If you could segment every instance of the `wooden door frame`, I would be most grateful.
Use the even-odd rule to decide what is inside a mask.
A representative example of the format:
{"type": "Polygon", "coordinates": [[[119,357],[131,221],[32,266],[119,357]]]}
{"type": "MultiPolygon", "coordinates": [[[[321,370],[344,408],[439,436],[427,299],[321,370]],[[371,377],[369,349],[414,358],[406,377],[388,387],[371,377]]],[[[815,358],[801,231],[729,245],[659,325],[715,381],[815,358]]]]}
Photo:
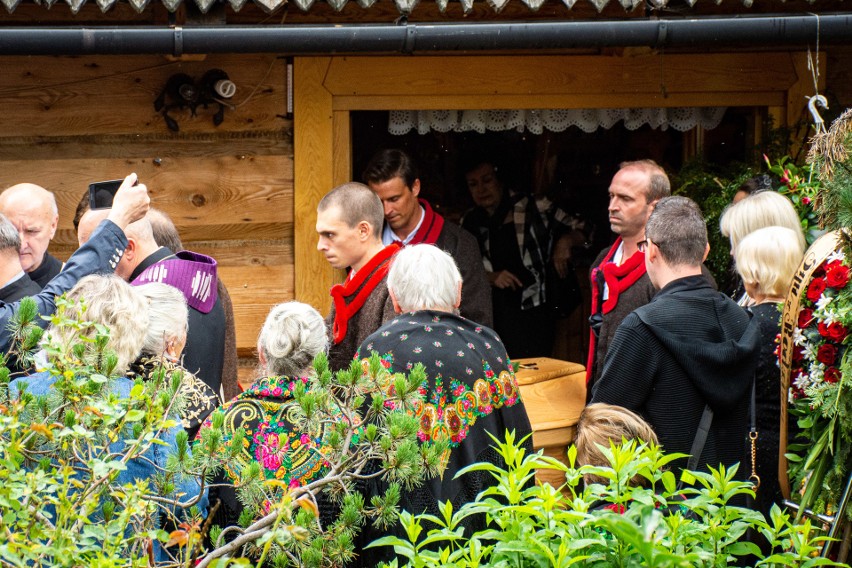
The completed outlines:
{"type": "MultiPolygon", "coordinates": [[[[337,276],[316,248],[316,203],[333,187],[350,180],[352,162],[350,112],[361,110],[596,108],[710,106],[767,106],[777,125],[792,124],[805,112],[805,97],[814,93],[806,53],[772,52],[704,54],[658,54],[581,56],[557,55],[370,56],[295,57],[294,62],[294,126],[295,298],[327,311],[331,303],[327,292],[337,276]]],[[[819,78],[825,77],[824,58],[819,78]]]]}

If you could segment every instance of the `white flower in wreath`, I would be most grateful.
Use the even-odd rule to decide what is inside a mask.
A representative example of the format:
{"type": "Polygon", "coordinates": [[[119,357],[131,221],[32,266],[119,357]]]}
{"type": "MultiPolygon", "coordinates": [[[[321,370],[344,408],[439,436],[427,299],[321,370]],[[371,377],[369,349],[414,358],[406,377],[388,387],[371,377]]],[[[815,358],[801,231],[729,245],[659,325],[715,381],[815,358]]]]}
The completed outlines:
{"type": "Polygon", "coordinates": [[[815,343],[807,343],[803,349],[803,355],[805,359],[811,362],[816,363],[817,359],[818,347],[815,343]]]}
{"type": "Polygon", "coordinates": [[[820,298],[815,305],[815,312],[818,311],[823,312],[827,312],[827,307],[831,302],[833,298],[823,294],[820,298]]]}
{"type": "Polygon", "coordinates": [[[836,250],[826,258],[825,263],[827,264],[836,261],[844,261],[845,257],[842,251],[836,250]]]}
{"type": "Polygon", "coordinates": [[[826,366],[822,363],[816,362],[810,369],[809,377],[811,382],[811,386],[815,386],[823,382],[825,370],[826,366]]]}
{"type": "Polygon", "coordinates": [[[804,391],[809,385],[810,387],[811,381],[809,375],[805,374],[801,374],[795,379],[793,384],[799,389],[804,391]]]}
{"type": "Polygon", "coordinates": [[[799,327],[795,327],[793,333],[793,341],[794,345],[798,346],[803,347],[809,342],[807,338],[799,327]]]}
{"type": "Polygon", "coordinates": [[[836,312],[832,310],[826,310],[823,315],[822,322],[826,325],[830,325],[840,320],[840,315],[836,312]]]}

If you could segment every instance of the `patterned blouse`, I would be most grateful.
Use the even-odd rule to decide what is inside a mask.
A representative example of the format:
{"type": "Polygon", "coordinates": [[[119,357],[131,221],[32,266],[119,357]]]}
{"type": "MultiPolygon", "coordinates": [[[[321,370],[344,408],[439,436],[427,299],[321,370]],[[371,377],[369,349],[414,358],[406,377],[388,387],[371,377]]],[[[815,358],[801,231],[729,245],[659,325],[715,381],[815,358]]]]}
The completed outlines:
{"type": "Polygon", "coordinates": [[[161,357],[142,356],[131,365],[127,375],[131,380],[136,377],[140,377],[146,380],[154,380],[158,373],[164,373],[169,377],[176,371],[182,372],[182,380],[177,393],[182,400],[182,407],[179,414],[183,427],[189,434],[191,439],[195,436],[202,423],[208,416],[221,402],[218,395],[203,381],[182,367],[161,357]]]}
{"type": "MultiPolygon", "coordinates": [[[[255,461],[261,463],[266,479],[278,479],[292,487],[302,486],[320,478],[328,472],[329,464],[327,460],[328,448],[324,441],[330,432],[326,424],[313,431],[303,431],[298,425],[303,423],[304,414],[292,394],[297,382],[308,383],[308,378],[267,377],[258,380],[247,390],[223,405],[221,409],[225,414],[223,438],[226,445],[233,439],[234,432],[242,427],[245,431],[242,451],[224,467],[227,477],[233,482],[239,481],[241,470],[255,461]]],[[[203,425],[202,429],[213,427],[209,418],[203,425]]]]}

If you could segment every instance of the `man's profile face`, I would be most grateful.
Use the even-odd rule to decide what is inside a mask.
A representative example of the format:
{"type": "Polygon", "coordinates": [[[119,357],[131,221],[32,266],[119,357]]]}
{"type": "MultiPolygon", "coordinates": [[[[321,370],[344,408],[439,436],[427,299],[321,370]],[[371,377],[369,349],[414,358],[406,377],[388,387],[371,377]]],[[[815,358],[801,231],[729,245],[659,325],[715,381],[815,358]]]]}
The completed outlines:
{"type": "Polygon", "coordinates": [[[367,252],[368,247],[359,230],[358,226],[349,227],[343,219],[341,209],[335,205],[317,212],[316,230],[318,234],[317,249],[322,253],[333,268],[342,269],[359,264],[359,262],[367,252]]]}
{"type": "Polygon", "coordinates": [[[502,198],[503,189],[492,164],[485,163],[468,172],[465,176],[468,188],[475,205],[491,212],[497,208],[502,198]]]}
{"type": "Polygon", "coordinates": [[[384,182],[368,184],[371,190],[381,199],[384,211],[384,218],[393,231],[405,231],[405,236],[415,228],[420,218],[420,208],[417,196],[419,195],[420,185],[419,179],[415,181],[413,187],[409,188],[401,177],[395,177],[384,182]]]}
{"type": "Polygon", "coordinates": [[[27,273],[36,269],[41,265],[50,242],[54,235],[57,227],[58,216],[54,214],[50,203],[40,199],[27,199],[25,195],[18,194],[6,202],[4,212],[9,220],[18,230],[21,242],[20,260],[23,268],[27,273]]]}
{"type": "Polygon", "coordinates": [[[615,174],[609,188],[609,204],[608,208],[611,230],[623,238],[639,238],[643,235],[645,225],[653,209],[653,203],[647,203],[647,193],[649,186],[649,176],[641,170],[636,168],[625,168],[615,174]]]}

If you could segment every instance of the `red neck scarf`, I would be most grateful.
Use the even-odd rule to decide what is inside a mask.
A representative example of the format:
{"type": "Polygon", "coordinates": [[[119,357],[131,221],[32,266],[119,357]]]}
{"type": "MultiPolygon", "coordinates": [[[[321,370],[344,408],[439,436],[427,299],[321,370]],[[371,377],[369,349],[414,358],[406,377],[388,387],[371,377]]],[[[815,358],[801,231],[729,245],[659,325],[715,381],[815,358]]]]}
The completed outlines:
{"type": "Polygon", "coordinates": [[[424,216],[419,228],[409,243],[410,245],[423,243],[428,244],[434,244],[440,234],[444,224],[444,218],[439,214],[434,212],[429,203],[423,199],[417,199],[424,210],[424,216]]]}
{"type": "MultiPolygon", "coordinates": [[[[619,237],[601,262],[591,273],[591,293],[592,297],[591,306],[594,313],[609,314],[617,305],[620,294],[638,281],[646,272],[644,253],[638,251],[620,265],[616,265],[611,259],[622,243],[621,237],[619,237]],[[609,295],[602,305],[600,299],[603,289],[599,284],[598,273],[602,273],[604,281],[608,287],[609,295]]],[[[589,353],[586,367],[587,373],[587,385],[591,378],[595,357],[596,335],[590,331],[589,353]]]]}
{"type": "Polygon", "coordinates": [[[360,309],[373,291],[382,281],[388,273],[390,266],[390,260],[400,247],[395,243],[385,247],[357,272],[354,277],[341,284],[334,285],[330,291],[335,309],[335,316],[332,329],[332,337],[335,344],[339,343],[345,338],[348,328],[348,322],[360,309]]]}

